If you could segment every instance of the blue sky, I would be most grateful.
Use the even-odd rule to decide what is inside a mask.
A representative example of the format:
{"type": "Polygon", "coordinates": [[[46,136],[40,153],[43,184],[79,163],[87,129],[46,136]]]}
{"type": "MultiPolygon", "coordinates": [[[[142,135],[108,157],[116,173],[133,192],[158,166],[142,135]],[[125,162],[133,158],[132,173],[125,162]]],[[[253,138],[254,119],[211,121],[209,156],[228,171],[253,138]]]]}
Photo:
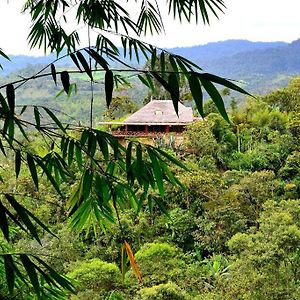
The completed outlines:
{"type": "MultiPolygon", "coordinates": [[[[166,30],[166,35],[147,38],[147,41],[161,47],[191,46],[229,39],[246,39],[254,41],[283,41],[290,42],[296,39],[300,38],[300,0],[225,0],[227,7],[226,13],[220,16],[220,20],[212,19],[211,25],[207,26],[190,24],[181,24],[172,20],[172,18],[166,18],[165,24],[166,30]]],[[[27,45],[26,38],[29,31],[30,21],[29,17],[19,13],[24,0],[1,0],[0,5],[0,29],[1,39],[0,46],[6,53],[13,54],[29,54],[38,55],[43,53],[37,50],[30,50],[27,45]]],[[[82,36],[86,36],[85,31],[82,36]]]]}

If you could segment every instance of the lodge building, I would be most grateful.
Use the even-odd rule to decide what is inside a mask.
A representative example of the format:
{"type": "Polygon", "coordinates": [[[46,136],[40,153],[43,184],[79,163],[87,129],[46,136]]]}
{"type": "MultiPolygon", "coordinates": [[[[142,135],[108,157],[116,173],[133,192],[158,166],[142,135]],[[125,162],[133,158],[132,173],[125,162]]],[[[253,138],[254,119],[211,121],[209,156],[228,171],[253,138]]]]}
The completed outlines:
{"type": "Polygon", "coordinates": [[[114,130],[110,130],[113,135],[121,138],[132,137],[136,137],[140,138],[145,137],[156,137],[163,136],[169,133],[180,136],[186,126],[194,121],[192,108],[185,106],[179,102],[178,105],[178,116],[175,111],[172,100],[152,100],[139,110],[120,123],[112,122],[102,122],[102,124],[108,125],[110,129],[114,126],[118,125],[118,128],[114,130]]]}

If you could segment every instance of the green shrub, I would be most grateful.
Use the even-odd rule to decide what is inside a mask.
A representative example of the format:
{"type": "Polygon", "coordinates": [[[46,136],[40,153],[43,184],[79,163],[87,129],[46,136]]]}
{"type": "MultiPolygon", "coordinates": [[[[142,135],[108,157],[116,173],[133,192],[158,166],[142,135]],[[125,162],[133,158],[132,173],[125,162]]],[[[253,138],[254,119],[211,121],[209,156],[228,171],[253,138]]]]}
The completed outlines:
{"type": "MultiPolygon", "coordinates": [[[[186,268],[186,263],[180,258],[181,253],[178,248],[172,245],[165,243],[150,243],[145,245],[136,253],[135,257],[143,277],[143,284],[146,286],[151,286],[159,284],[168,282],[170,280],[174,281],[179,280],[184,276],[184,271],[186,268]]],[[[130,276],[134,276],[130,272],[130,276]]]]}
{"type": "Polygon", "coordinates": [[[120,293],[116,292],[108,293],[107,295],[103,296],[99,295],[99,293],[92,290],[87,290],[80,292],[76,295],[71,296],[71,300],[126,300],[120,293]]]}
{"type": "Polygon", "coordinates": [[[144,288],[140,290],[136,298],[134,299],[139,300],[186,300],[187,296],[185,292],[181,289],[174,283],[170,282],[167,283],[154,286],[148,288],[144,288]]]}
{"type": "Polygon", "coordinates": [[[208,155],[214,156],[218,150],[219,146],[214,136],[208,123],[201,121],[197,121],[199,122],[194,122],[188,125],[184,133],[185,142],[187,148],[191,150],[195,154],[199,156],[208,155]]]}
{"type": "MultiPolygon", "coordinates": [[[[104,262],[99,259],[95,258],[87,261],[81,261],[74,264],[73,263],[72,270],[68,275],[70,277],[78,281],[78,286],[77,290],[82,293],[89,290],[99,294],[101,296],[120,287],[121,283],[121,274],[116,264],[104,262]]],[[[82,297],[77,299],[83,299],[82,297]]]]}

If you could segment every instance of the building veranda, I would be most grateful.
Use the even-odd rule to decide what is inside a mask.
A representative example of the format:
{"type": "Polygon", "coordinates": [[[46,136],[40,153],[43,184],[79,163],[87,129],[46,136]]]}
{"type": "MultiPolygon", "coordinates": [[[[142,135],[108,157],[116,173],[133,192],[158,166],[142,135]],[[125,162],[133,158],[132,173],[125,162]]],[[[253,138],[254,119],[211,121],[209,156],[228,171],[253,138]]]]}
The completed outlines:
{"type": "Polygon", "coordinates": [[[191,107],[187,107],[180,103],[178,103],[178,116],[174,109],[172,100],[153,100],[127,118],[122,122],[101,122],[102,125],[106,125],[109,127],[109,131],[115,136],[120,138],[133,137],[141,138],[146,137],[152,138],[163,137],[168,134],[181,135],[187,125],[194,121],[193,112],[191,107]]]}

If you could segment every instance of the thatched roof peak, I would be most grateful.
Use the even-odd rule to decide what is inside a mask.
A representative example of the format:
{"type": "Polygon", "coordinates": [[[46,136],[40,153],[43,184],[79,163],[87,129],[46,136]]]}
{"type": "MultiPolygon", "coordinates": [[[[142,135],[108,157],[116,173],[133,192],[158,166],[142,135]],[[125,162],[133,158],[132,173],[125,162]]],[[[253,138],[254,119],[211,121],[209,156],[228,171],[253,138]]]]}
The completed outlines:
{"type": "Polygon", "coordinates": [[[135,124],[139,123],[140,124],[167,124],[165,123],[172,124],[187,124],[193,122],[193,115],[192,108],[186,107],[182,104],[178,102],[178,117],[174,109],[172,100],[152,100],[147,104],[139,110],[133,114],[124,121],[125,124],[135,124]]]}

